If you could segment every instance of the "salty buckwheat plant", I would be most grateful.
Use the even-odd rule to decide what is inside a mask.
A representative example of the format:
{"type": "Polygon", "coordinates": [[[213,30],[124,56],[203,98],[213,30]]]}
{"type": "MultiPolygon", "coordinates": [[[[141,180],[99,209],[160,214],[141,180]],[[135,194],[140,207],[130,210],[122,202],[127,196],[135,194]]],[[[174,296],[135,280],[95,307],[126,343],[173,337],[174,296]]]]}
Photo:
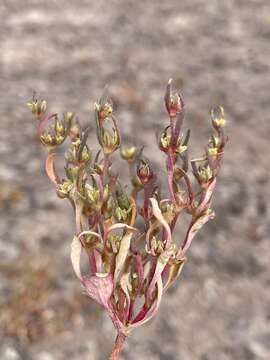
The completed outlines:
{"type": "Polygon", "coordinates": [[[214,213],[210,206],[227,139],[224,133],[225,118],[223,108],[219,107],[211,112],[213,132],[201,158],[189,160],[188,153],[190,130],[185,134],[181,132],[184,116],[184,104],[180,94],[172,90],[171,80],[168,82],[165,95],[165,104],[168,114],[168,124],[158,139],[159,149],[164,153],[166,160],[165,176],[168,184],[168,190],[163,197],[157,177],[150,163],[143,155],[143,150],[135,147],[122,148],[120,132],[113,111],[113,105],[106,92],[94,106],[97,139],[101,148],[93,158],[87,142],[89,128],[83,131],[74,113],[66,112],[60,120],[57,114],[46,114],[46,101],[33,98],[29,105],[38,122],[38,135],[41,142],[47,149],[46,171],[55,188],[59,198],[67,198],[73,207],[76,227],[76,232],[71,244],[71,260],[75,273],[89,297],[97,302],[107,311],[117,332],[117,336],[110,359],[118,359],[125,340],[132,331],[152,319],[157,313],[163,295],[174,283],[179,275],[186,260],[187,252],[196,233],[208,220],[214,218],[214,213]],[[112,155],[118,151],[130,169],[131,182],[130,191],[122,184],[119,175],[113,167],[112,155]],[[66,153],[65,178],[61,180],[55,168],[55,158],[58,149],[66,140],[69,147],[66,153]],[[174,232],[177,221],[184,213],[189,215],[190,222],[182,240],[174,232]],[[82,275],[80,263],[82,251],[86,254],[88,265],[88,272],[82,275]],[[191,164],[194,180],[189,174],[189,164],[191,164]]]}

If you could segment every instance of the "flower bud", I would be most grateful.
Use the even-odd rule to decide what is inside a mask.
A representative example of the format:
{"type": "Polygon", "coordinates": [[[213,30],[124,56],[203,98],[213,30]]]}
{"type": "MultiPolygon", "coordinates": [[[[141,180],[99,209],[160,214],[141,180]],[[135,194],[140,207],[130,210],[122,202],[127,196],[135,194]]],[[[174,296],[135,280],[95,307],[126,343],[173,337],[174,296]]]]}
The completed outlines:
{"type": "Polygon", "coordinates": [[[90,203],[97,203],[99,201],[100,197],[99,191],[97,187],[92,186],[88,184],[85,185],[85,186],[87,198],[89,199],[90,203]]]}
{"type": "Polygon", "coordinates": [[[115,194],[118,205],[123,209],[127,209],[126,210],[130,208],[130,201],[128,196],[120,184],[116,187],[115,194]]]}
{"type": "Polygon", "coordinates": [[[121,143],[120,134],[118,130],[117,129],[113,129],[113,134],[111,135],[108,130],[104,129],[103,128],[102,135],[102,140],[103,150],[105,154],[111,154],[119,148],[121,143]]]}
{"type": "Polygon", "coordinates": [[[91,158],[91,156],[88,146],[85,145],[83,148],[81,156],[81,162],[88,162],[91,158]]]}
{"type": "Polygon", "coordinates": [[[104,187],[103,194],[103,200],[104,202],[108,201],[110,194],[109,186],[107,183],[104,187]]]}
{"type": "Polygon", "coordinates": [[[60,184],[59,185],[58,190],[57,188],[57,193],[58,197],[63,198],[69,197],[68,196],[70,192],[73,187],[73,182],[72,182],[69,180],[67,180],[60,184]]]}
{"type": "Polygon", "coordinates": [[[47,106],[46,101],[41,99],[41,100],[36,99],[33,95],[33,97],[32,100],[26,104],[30,107],[30,108],[33,114],[38,118],[45,114],[47,106]]]}
{"type": "Polygon", "coordinates": [[[76,180],[78,176],[79,168],[78,166],[73,166],[75,167],[67,167],[65,168],[66,174],[66,175],[71,181],[75,181],[76,180]]]}
{"type": "Polygon", "coordinates": [[[171,118],[175,118],[177,114],[183,111],[184,103],[182,98],[181,95],[176,92],[173,93],[172,90],[172,80],[170,79],[167,86],[165,94],[165,102],[166,108],[168,113],[171,118]]]}
{"type": "Polygon", "coordinates": [[[113,105],[111,101],[109,99],[109,101],[103,104],[99,103],[95,103],[94,106],[97,113],[98,120],[101,122],[102,122],[110,116],[113,112],[113,105]]]}
{"type": "Polygon", "coordinates": [[[169,135],[167,134],[167,130],[165,130],[162,134],[159,141],[159,147],[163,152],[167,153],[169,149],[171,146],[171,135],[169,135]]]}
{"type": "Polygon", "coordinates": [[[153,173],[149,165],[144,160],[140,160],[139,167],[138,165],[137,171],[137,175],[140,180],[142,184],[145,184],[149,182],[153,177],[153,173]]]}
{"type": "Polygon", "coordinates": [[[198,168],[198,174],[200,182],[201,183],[205,183],[209,182],[212,178],[213,177],[213,173],[209,165],[207,164],[206,166],[200,165],[198,168]]]}
{"type": "Polygon", "coordinates": [[[134,161],[135,159],[136,151],[136,147],[134,146],[130,146],[132,147],[125,148],[121,148],[120,153],[121,157],[125,160],[126,160],[130,163],[134,161]]]}
{"type": "Polygon", "coordinates": [[[75,141],[76,139],[80,138],[81,134],[82,130],[81,132],[81,126],[77,123],[75,123],[71,125],[69,133],[71,140],[71,141],[75,141]]]}
{"type": "Polygon", "coordinates": [[[217,130],[218,130],[222,127],[224,127],[226,123],[224,110],[223,107],[220,106],[216,108],[211,110],[211,115],[213,127],[217,130]]]}

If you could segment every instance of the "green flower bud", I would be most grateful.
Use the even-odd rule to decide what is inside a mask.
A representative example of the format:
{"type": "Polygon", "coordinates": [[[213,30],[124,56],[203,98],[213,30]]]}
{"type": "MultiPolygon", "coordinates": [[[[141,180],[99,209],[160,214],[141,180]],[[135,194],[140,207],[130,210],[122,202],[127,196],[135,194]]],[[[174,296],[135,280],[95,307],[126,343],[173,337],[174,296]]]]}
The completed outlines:
{"type": "Polygon", "coordinates": [[[69,181],[71,180],[66,180],[68,181],[65,181],[61,184],[59,186],[57,191],[57,195],[61,198],[69,197],[68,196],[73,187],[73,182],[69,181]]]}
{"type": "Polygon", "coordinates": [[[213,173],[209,165],[205,165],[207,166],[199,166],[198,171],[198,175],[201,183],[205,183],[209,182],[212,178],[213,177],[213,173]]]}
{"type": "Polygon", "coordinates": [[[171,136],[167,134],[167,131],[164,131],[161,136],[159,143],[159,148],[166,153],[169,149],[171,145],[171,136]]]}
{"type": "Polygon", "coordinates": [[[113,105],[111,101],[107,102],[105,104],[95,103],[94,106],[98,116],[98,120],[101,122],[108,118],[113,112],[113,105]]]}
{"type": "Polygon", "coordinates": [[[134,146],[132,146],[128,148],[121,148],[120,153],[121,157],[125,160],[126,160],[131,163],[132,162],[134,161],[136,153],[136,147],[134,146]]]}
{"type": "Polygon", "coordinates": [[[98,188],[95,187],[88,184],[87,183],[85,187],[86,189],[86,194],[88,198],[91,203],[97,203],[99,200],[100,195],[99,192],[98,188]]]}
{"type": "Polygon", "coordinates": [[[104,129],[102,131],[102,140],[103,150],[105,154],[111,154],[119,148],[120,144],[120,136],[119,132],[115,129],[113,131],[113,135],[110,134],[108,130],[104,129]]]}
{"type": "Polygon", "coordinates": [[[225,126],[226,123],[224,110],[223,107],[220,106],[216,108],[211,110],[211,113],[212,123],[215,129],[220,129],[220,128],[225,126]]]}
{"type": "Polygon", "coordinates": [[[39,100],[34,97],[33,97],[31,101],[26,104],[30,107],[30,108],[33,114],[39,118],[46,113],[47,104],[45,100],[39,100]]]}

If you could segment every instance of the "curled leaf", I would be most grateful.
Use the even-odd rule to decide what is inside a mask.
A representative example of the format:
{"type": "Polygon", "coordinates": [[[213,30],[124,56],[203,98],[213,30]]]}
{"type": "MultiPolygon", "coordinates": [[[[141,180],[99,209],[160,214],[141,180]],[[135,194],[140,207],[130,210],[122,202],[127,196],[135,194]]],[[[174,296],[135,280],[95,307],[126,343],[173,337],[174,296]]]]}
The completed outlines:
{"type": "Polygon", "coordinates": [[[160,277],[156,283],[157,291],[156,299],[155,299],[150,308],[144,307],[134,320],[134,321],[129,327],[131,330],[135,328],[144,324],[154,317],[157,313],[158,309],[160,305],[163,292],[163,285],[161,277],[160,277]]]}
{"type": "Polygon", "coordinates": [[[133,234],[134,230],[129,230],[123,237],[120,243],[120,248],[118,253],[116,257],[115,263],[114,280],[115,285],[117,281],[120,273],[121,272],[129,252],[131,239],[133,234]]]}
{"type": "Polygon", "coordinates": [[[199,206],[197,207],[196,212],[198,214],[199,214],[204,211],[208,209],[209,208],[212,197],[216,184],[216,178],[214,178],[211,182],[207,188],[204,196],[199,206]]]}
{"type": "Polygon", "coordinates": [[[57,174],[55,169],[54,158],[56,154],[54,152],[50,152],[46,160],[46,166],[45,164],[46,172],[49,178],[56,186],[59,184],[60,184],[60,180],[57,174]]]}
{"type": "Polygon", "coordinates": [[[214,217],[214,213],[210,210],[208,210],[205,214],[199,217],[192,221],[190,226],[189,227],[186,237],[181,247],[180,252],[183,254],[181,255],[185,255],[190,246],[193,239],[197,233],[201,228],[204,224],[208,222],[208,220],[212,219],[214,217]]]}
{"type": "Polygon", "coordinates": [[[164,287],[164,292],[173,284],[180,274],[182,270],[186,259],[184,258],[175,263],[170,266],[168,277],[166,283],[164,287]]]}
{"type": "Polygon", "coordinates": [[[157,220],[162,224],[165,229],[167,233],[167,238],[166,247],[168,247],[171,243],[172,239],[171,230],[169,225],[163,216],[159,207],[157,200],[154,198],[150,198],[153,210],[153,213],[157,220]]]}
{"type": "Polygon", "coordinates": [[[126,229],[133,232],[136,231],[137,231],[137,229],[124,223],[116,223],[112,225],[105,230],[104,239],[104,241],[106,241],[108,237],[109,233],[115,230],[124,229],[126,229]]]}
{"type": "Polygon", "coordinates": [[[162,273],[170,258],[173,253],[173,248],[166,250],[161,254],[160,255],[157,261],[154,274],[148,288],[147,293],[147,299],[150,300],[151,300],[152,294],[158,280],[161,276],[162,273]]]}

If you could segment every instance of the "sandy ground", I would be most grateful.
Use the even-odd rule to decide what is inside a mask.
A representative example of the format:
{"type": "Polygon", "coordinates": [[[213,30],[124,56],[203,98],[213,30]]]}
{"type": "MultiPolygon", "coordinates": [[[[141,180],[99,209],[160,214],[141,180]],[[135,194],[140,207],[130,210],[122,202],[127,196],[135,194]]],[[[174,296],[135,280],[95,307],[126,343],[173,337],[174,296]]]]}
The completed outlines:
{"type": "MultiPolygon", "coordinates": [[[[104,0],[49,1],[39,0],[0,0],[0,231],[0,360],[105,360],[112,345],[114,333],[109,321],[100,309],[82,294],[80,286],[73,275],[69,260],[69,244],[74,232],[74,227],[71,210],[66,202],[58,200],[44,173],[43,164],[45,153],[36,140],[34,123],[25,104],[35,90],[46,98],[52,111],[76,111],[84,125],[93,124],[91,106],[100,94],[104,85],[109,83],[125,142],[147,144],[146,153],[158,167],[165,160],[156,155],[155,131],[164,125],[165,113],[162,99],[166,82],[172,76],[184,95],[187,110],[186,125],[192,129],[192,143],[194,155],[198,155],[209,134],[209,109],[215,104],[222,104],[226,110],[230,140],[215,199],[216,220],[208,224],[194,242],[180,281],[164,298],[158,317],[148,325],[134,333],[123,352],[123,359],[135,360],[270,360],[270,247],[269,176],[270,100],[270,2],[266,0],[158,0],[154,1],[104,0]]],[[[93,130],[89,143],[95,147],[93,130]]]]}

